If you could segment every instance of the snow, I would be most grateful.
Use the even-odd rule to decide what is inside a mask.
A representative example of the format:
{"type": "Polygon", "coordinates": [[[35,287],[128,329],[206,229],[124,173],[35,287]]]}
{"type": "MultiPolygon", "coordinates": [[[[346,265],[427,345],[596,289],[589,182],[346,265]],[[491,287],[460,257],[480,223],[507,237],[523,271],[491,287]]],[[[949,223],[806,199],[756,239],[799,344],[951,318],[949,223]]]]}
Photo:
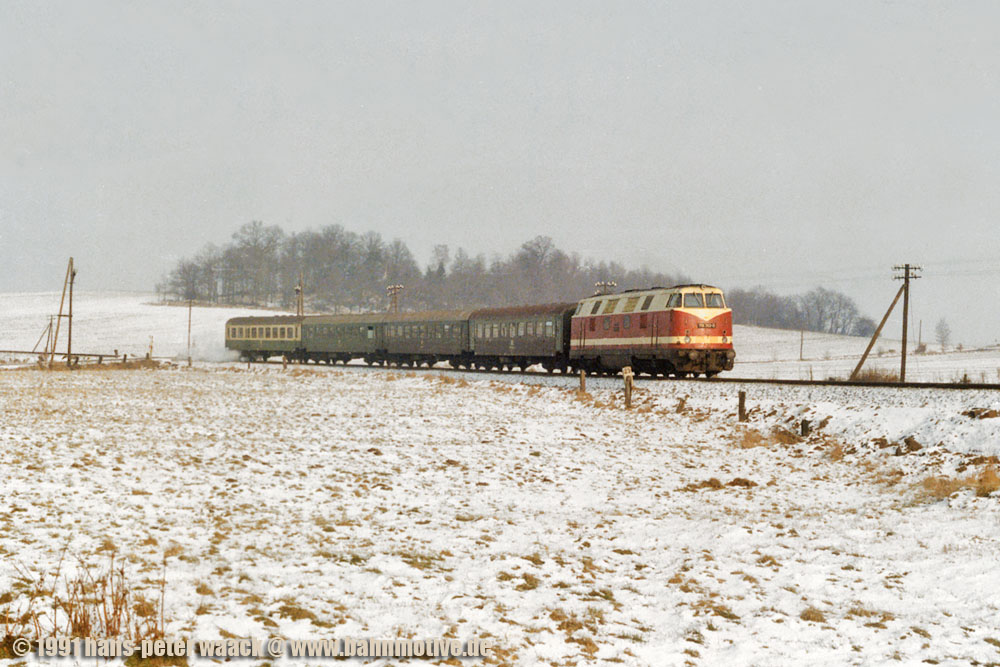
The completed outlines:
{"type": "MultiPolygon", "coordinates": [[[[734,344],[737,354],[733,376],[752,378],[803,379],[848,378],[868,345],[869,338],[774,329],[736,325],[734,329],[734,344]]],[[[996,346],[980,349],[959,351],[951,347],[943,354],[937,344],[927,344],[927,353],[913,354],[917,344],[911,339],[908,350],[906,380],[918,382],[958,382],[967,376],[970,381],[980,383],[1000,383],[1000,349],[996,346]]],[[[863,368],[899,373],[901,341],[880,336],[863,368]]]]}
{"type": "MultiPolygon", "coordinates": [[[[1000,604],[995,554],[1000,553],[1000,492],[979,496],[969,487],[939,497],[926,493],[924,479],[980,476],[1000,453],[1000,418],[968,416],[972,409],[1000,409],[999,392],[638,381],[633,410],[623,410],[620,378],[588,378],[589,395],[578,395],[576,377],[488,375],[435,370],[409,373],[362,367],[267,366],[204,362],[163,370],[51,372],[20,368],[0,372],[0,556],[0,596],[16,589],[20,572],[53,573],[65,551],[65,567],[105,565],[109,540],[127,565],[133,592],[158,601],[160,569],[165,559],[167,637],[423,637],[494,637],[500,648],[496,664],[751,665],[820,664],[984,664],[1000,661],[1000,604]],[[736,394],[746,390],[749,422],[736,422],[736,394]],[[804,418],[813,426],[807,438],[796,438],[804,418]]],[[[88,346],[116,345],[153,334],[166,347],[184,342],[187,310],[153,305],[136,295],[93,297],[93,320],[108,323],[96,334],[77,321],[88,346]]],[[[1,297],[5,340],[19,344],[33,317],[16,310],[18,296],[1,297]]],[[[235,310],[195,309],[205,349],[235,310]]],[[[747,341],[748,357],[767,354],[761,342],[747,341]]],[[[0,612],[17,610],[17,595],[0,612]]],[[[358,664],[400,664],[373,658],[358,664]]]]}

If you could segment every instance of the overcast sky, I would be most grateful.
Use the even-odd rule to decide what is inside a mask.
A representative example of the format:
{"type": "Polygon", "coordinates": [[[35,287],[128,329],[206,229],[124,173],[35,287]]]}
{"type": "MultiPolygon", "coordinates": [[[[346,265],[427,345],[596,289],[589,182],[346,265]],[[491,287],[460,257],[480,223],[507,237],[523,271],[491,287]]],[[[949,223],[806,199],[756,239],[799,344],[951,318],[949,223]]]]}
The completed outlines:
{"type": "Polygon", "coordinates": [[[989,343],[1000,336],[1000,2],[825,1],[685,2],[502,1],[336,2],[0,1],[0,291],[57,290],[68,255],[77,257],[80,288],[150,289],[176,259],[228,239],[240,224],[256,219],[294,231],[334,224],[404,240],[424,265],[437,242],[478,252],[507,254],[534,235],[550,235],[562,250],[673,272],[726,287],[758,285],[789,294],[821,285],[847,292],[876,320],[895,294],[891,265],[910,261],[926,268],[913,290],[913,315],[924,322],[924,340],[940,316],[950,320],[954,342],[989,343]]]}

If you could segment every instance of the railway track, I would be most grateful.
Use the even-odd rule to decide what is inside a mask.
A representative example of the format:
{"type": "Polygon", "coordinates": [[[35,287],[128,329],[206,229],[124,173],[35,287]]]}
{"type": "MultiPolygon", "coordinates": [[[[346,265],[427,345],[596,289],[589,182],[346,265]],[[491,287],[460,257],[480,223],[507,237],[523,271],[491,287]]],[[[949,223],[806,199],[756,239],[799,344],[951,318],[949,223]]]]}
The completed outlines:
{"type": "MultiPolygon", "coordinates": [[[[657,377],[642,375],[636,378],[642,381],[682,381],[712,384],[751,384],[801,386],[861,387],[911,389],[985,390],[1000,391],[1000,383],[956,383],[934,382],[882,382],[839,380],[806,380],[724,377],[704,378],[685,378],[657,377]]],[[[399,371],[417,371],[421,372],[442,371],[480,375],[501,375],[506,376],[519,375],[537,377],[556,377],[577,378],[577,374],[550,373],[526,370],[503,370],[429,367],[423,366],[375,366],[352,364],[338,364],[343,367],[376,368],[399,371]]],[[[263,362],[252,362],[282,365],[283,361],[270,361],[263,362]]],[[[617,377],[617,374],[609,376],[590,375],[589,378],[617,377]]],[[[305,366],[309,364],[297,364],[305,366]]]]}

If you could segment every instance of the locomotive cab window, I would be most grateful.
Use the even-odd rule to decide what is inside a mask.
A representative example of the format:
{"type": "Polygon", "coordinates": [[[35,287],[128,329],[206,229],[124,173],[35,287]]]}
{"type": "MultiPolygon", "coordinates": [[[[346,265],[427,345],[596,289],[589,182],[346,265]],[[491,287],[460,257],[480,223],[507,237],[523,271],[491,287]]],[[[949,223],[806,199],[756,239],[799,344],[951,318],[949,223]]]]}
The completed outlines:
{"type": "Polygon", "coordinates": [[[716,293],[709,293],[705,295],[706,297],[706,307],[711,308],[725,308],[724,304],[722,294],[716,293]]]}
{"type": "Polygon", "coordinates": [[[684,307],[689,308],[704,308],[704,301],[702,293],[689,293],[684,295],[684,307]]]}
{"type": "Polygon", "coordinates": [[[681,306],[681,302],[682,296],[678,293],[674,293],[669,297],[666,308],[676,308],[681,306]]]}
{"type": "Polygon", "coordinates": [[[597,314],[599,312],[602,302],[600,301],[595,301],[592,309],[590,314],[593,315],[597,314]]]}

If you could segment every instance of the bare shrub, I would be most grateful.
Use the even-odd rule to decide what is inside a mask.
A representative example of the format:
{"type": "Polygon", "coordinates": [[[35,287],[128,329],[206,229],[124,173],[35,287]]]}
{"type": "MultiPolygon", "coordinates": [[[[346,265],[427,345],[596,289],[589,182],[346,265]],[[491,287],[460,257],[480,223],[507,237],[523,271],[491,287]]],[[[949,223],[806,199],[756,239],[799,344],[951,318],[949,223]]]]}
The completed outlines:
{"type": "Polygon", "coordinates": [[[867,368],[859,372],[853,379],[854,381],[867,382],[880,382],[891,383],[900,381],[899,374],[890,370],[874,368],[867,368]]]}

